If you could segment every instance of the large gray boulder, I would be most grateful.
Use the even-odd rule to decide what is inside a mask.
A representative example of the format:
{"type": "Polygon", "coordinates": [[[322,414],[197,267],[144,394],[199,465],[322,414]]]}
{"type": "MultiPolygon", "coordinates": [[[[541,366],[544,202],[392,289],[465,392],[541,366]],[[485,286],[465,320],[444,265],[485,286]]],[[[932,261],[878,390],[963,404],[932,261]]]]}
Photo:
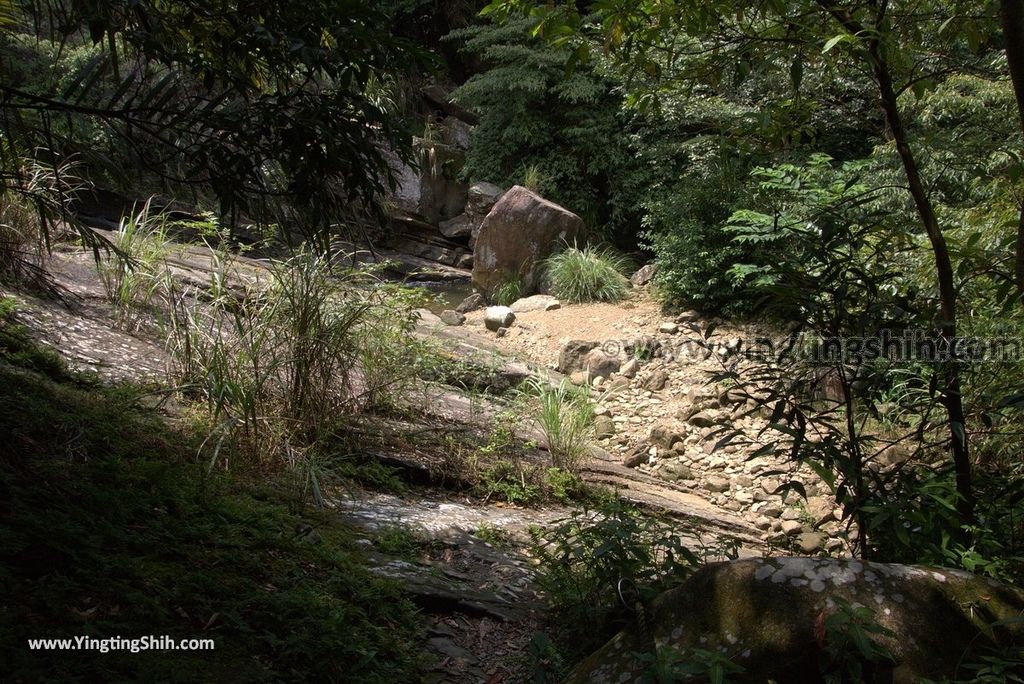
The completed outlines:
{"type": "Polygon", "coordinates": [[[513,186],[494,206],[484,220],[474,246],[473,283],[478,290],[490,294],[503,283],[515,279],[521,280],[525,296],[536,292],[541,276],[540,262],[552,254],[562,244],[575,242],[583,237],[584,223],[577,215],[521,186],[513,186]]]}
{"type": "Polygon", "coordinates": [[[740,560],[706,566],[677,588],[658,596],[647,611],[648,631],[627,628],[572,671],[566,682],[571,684],[645,681],[653,650],[682,662],[700,659],[697,650],[723,655],[745,671],[729,676],[734,682],[823,682],[822,663],[828,663],[827,649],[843,644],[845,657],[856,657],[851,634],[840,631],[829,618],[847,606],[868,608],[871,620],[889,633],[867,635],[890,652],[895,662],[871,665],[869,681],[911,682],[955,676],[958,668],[990,650],[1008,653],[1024,644],[1024,624],[1018,618],[1024,611],[1024,591],[961,571],[848,560],[797,557],[740,560]]]}

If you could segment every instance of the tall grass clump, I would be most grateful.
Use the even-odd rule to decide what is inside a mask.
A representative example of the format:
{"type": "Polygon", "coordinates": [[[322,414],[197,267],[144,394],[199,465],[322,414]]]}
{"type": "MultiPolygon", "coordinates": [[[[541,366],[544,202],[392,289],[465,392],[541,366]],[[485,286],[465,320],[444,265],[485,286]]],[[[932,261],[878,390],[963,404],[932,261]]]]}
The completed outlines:
{"type": "Polygon", "coordinates": [[[296,468],[312,479],[309,483],[316,494],[323,449],[347,415],[374,407],[416,374],[415,348],[405,337],[414,322],[411,312],[400,298],[390,298],[384,290],[367,286],[366,273],[337,267],[322,255],[302,251],[292,258],[274,263],[267,273],[269,282],[251,284],[241,291],[225,285],[230,266],[226,257],[216,268],[207,290],[178,292],[171,313],[167,346],[171,360],[171,374],[184,394],[203,403],[210,436],[206,445],[211,467],[235,457],[256,468],[296,468]]]}
{"type": "Polygon", "coordinates": [[[4,186],[0,191],[0,281],[52,291],[55,286],[46,271],[45,261],[51,237],[50,223],[55,216],[64,216],[67,200],[84,185],[75,174],[74,165],[69,163],[51,166],[29,159],[22,162],[16,175],[4,179],[4,186]]]}
{"type": "Polygon", "coordinates": [[[594,436],[594,406],[587,391],[563,380],[559,385],[555,386],[536,378],[532,378],[526,382],[526,394],[537,401],[536,418],[545,436],[554,466],[572,473],[578,472],[588,453],[588,448],[594,436]]]}
{"type": "Polygon", "coordinates": [[[522,279],[518,277],[511,277],[498,285],[490,295],[490,300],[493,304],[507,307],[522,297],[524,288],[522,279]]]}
{"type": "Polygon", "coordinates": [[[562,300],[577,303],[593,301],[604,301],[613,302],[621,300],[626,294],[630,286],[629,281],[624,274],[628,268],[628,260],[607,250],[589,246],[582,248],[570,247],[548,258],[545,263],[546,276],[552,294],[562,300]]]}
{"type": "Polygon", "coordinates": [[[167,219],[160,214],[151,212],[151,206],[148,200],[140,209],[122,219],[110,239],[112,249],[97,262],[99,275],[107,297],[113,307],[117,324],[126,328],[138,328],[146,319],[146,315],[162,312],[166,307],[171,286],[166,260],[170,250],[170,242],[167,235],[167,219]]]}

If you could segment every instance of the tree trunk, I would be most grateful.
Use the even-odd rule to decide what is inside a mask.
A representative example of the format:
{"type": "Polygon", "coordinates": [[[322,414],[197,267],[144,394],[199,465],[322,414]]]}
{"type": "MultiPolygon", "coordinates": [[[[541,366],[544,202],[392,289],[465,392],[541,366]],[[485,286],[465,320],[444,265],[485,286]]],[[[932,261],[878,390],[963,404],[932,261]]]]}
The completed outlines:
{"type": "MultiPolygon", "coordinates": [[[[956,337],[956,293],[954,273],[948,248],[910,147],[901,117],[889,67],[876,43],[869,50],[887,124],[905,171],[909,190],[927,234],[934,256],[940,299],[939,323],[942,337],[948,344],[956,337]]],[[[958,510],[964,522],[974,522],[974,503],[972,487],[972,470],[969,454],[964,413],[957,362],[951,358],[939,362],[938,372],[942,394],[941,401],[946,410],[950,429],[957,491],[960,496],[958,510]]]]}
{"type": "MultiPolygon", "coordinates": [[[[956,337],[956,292],[954,274],[950,254],[909,144],[898,106],[898,102],[889,67],[882,50],[877,29],[868,33],[848,10],[838,5],[836,0],[817,0],[818,4],[824,9],[850,34],[865,37],[864,48],[877,85],[887,125],[902,163],[910,192],[930,243],[934,258],[940,298],[939,325],[942,337],[948,344],[956,337]]],[[[972,485],[972,467],[970,462],[958,366],[952,358],[938,363],[938,377],[942,392],[941,402],[946,410],[950,431],[957,490],[959,497],[957,509],[963,523],[974,522],[974,501],[972,485]]],[[[884,12],[884,5],[872,4],[876,13],[876,28],[884,12]]],[[[1005,0],[1019,7],[1021,0],[1005,0]]]]}
{"type": "MultiPolygon", "coordinates": [[[[1024,0],[1000,0],[1000,13],[1005,45],[1005,49],[1011,81],[1016,98],[1019,120],[1024,134],[1024,0]]],[[[1015,281],[1019,298],[1024,304],[1024,202],[1022,202],[1018,221],[1015,257],[1015,281]]]]}

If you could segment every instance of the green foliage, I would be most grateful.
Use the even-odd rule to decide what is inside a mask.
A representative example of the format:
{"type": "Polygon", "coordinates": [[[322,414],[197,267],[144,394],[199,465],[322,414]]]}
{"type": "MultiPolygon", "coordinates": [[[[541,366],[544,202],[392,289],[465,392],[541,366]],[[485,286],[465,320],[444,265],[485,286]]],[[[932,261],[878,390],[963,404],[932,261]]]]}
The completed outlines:
{"type": "Polygon", "coordinates": [[[369,572],[351,533],[328,515],[295,513],[294,501],[282,499],[273,479],[255,486],[227,475],[208,476],[193,460],[195,437],[170,430],[156,413],[139,407],[143,396],[137,390],[52,382],[21,369],[0,368],[0,419],[17,448],[0,454],[0,589],[6,598],[0,617],[0,652],[6,677],[14,681],[208,681],[212,679],[256,681],[357,679],[371,683],[417,680],[420,618],[397,586],[369,572]],[[25,640],[42,636],[67,637],[78,634],[103,637],[157,635],[215,639],[214,652],[83,653],[69,658],[43,658],[27,649],[25,640]]]}
{"type": "Polygon", "coordinates": [[[419,346],[406,339],[415,319],[406,299],[394,287],[364,288],[358,286],[373,281],[365,272],[337,269],[328,259],[302,251],[296,257],[273,264],[268,285],[252,287],[239,296],[228,288],[229,262],[214,273],[206,299],[196,292],[174,293],[168,341],[174,381],[188,395],[204,403],[211,430],[206,446],[210,465],[228,462],[232,454],[240,455],[242,465],[275,469],[283,466],[307,471],[309,492],[318,500],[322,486],[320,468],[332,435],[346,415],[385,405],[392,393],[401,391],[418,372],[419,346]]]}
{"type": "Polygon", "coordinates": [[[509,306],[523,296],[523,282],[521,278],[513,277],[499,284],[490,295],[489,299],[493,304],[503,306],[509,306]]]}
{"type": "Polygon", "coordinates": [[[509,545],[510,541],[510,535],[504,530],[488,523],[483,523],[474,531],[473,535],[486,543],[496,547],[504,547],[509,545]]]}
{"type": "Polygon", "coordinates": [[[527,505],[541,500],[543,492],[539,479],[539,470],[535,467],[512,460],[499,459],[482,468],[478,487],[487,499],[495,498],[513,504],[527,505]]]}
{"type": "Polygon", "coordinates": [[[70,11],[59,1],[17,4],[18,30],[38,29],[38,34],[0,33],[0,55],[5,65],[18,65],[6,80],[0,116],[6,140],[0,158],[0,181],[3,187],[24,187],[20,158],[66,159],[78,153],[90,178],[116,179],[121,187],[133,186],[141,179],[176,190],[213,192],[226,216],[239,211],[254,219],[282,218],[277,223],[323,238],[347,204],[356,199],[373,208],[388,186],[389,170],[379,143],[383,141],[411,159],[410,139],[399,121],[387,115],[376,85],[381,76],[411,65],[421,53],[410,43],[391,34],[389,16],[377,3],[338,4],[324,0],[296,6],[272,2],[240,3],[230,0],[167,3],[129,0],[85,4],[70,11]]]}
{"type": "Polygon", "coordinates": [[[744,674],[745,668],[733,662],[724,654],[718,651],[695,648],[688,649],[682,652],[661,648],[654,652],[640,654],[639,659],[647,664],[648,668],[643,681],[653,684],[681,681],[698,681],[719,684],[735,681],[730,675],[744,674]]]}
{"type": "Polygon", "coordinates": [[[630,286],[628,278],[624,274],[628,267],[628,263],[624,258],[609,251],[586,245],[582,250],[576,247],[569,247],[548,258],[544,264],[545,273],[551,292],[560,299],[575,303],[594,301],[604,301],[615,302],[621,300],[626,294],[630,286]]]}
{"type": "Polygon", "coordinates": [[[110,240],[112,248],[97,263],[99,275],[108,299],[114,307],[116,324],[126,328],[139,327],[149,316],[167,309],[171,275],[166,262],[171,250],[167,234],[167,219],[151,210],[149,201],[135,213],[123,219],[110,240]]]}
{"type": "Polygon", "coordinates": [[[533,185],[547,197],[580,215],[587,225],[609,237],[624,234],[632,220],[627,210],[630,200],[620,181],[632,162],[614,83],[590,66],[581,65],[567,73],[567,67],[575,61],[572,52],[528,37],[525,22],[515,21],[503,26],[487,23],[453,32],[447,39],[458,42],[461,51],[479,57],[484,68],[456,90],[452,96],[481,116],[475,129],[464,172],[470,178],[490,181],[506,187],[518,182],[533,185]]]}
{"type": "Polygon", "coordinates": [[[644,514],[616,499],[604,503],[596,510],[578,511],[545,532],[534,531],[533,553],[540,561],[542,586],[550,593],[552,614],[559,628],[559,641],[575,656],[581,656],[601,645],[627,618],[632,607],[624,608],[618,595],[621,579],[639,589],[641,601],[681,582],[708,557],[722,550],[700,549],[696,553],[685,546],[677,524],[644,514]]]}
{"type": "Polygon", "coordinates": [[[527,383],[526,391],[536,398],[538,405],[537,419],[544,434],[553,465],[570,473],[576,473],[588,455],[588,448],[593,438],[594,406],[588,391],[577,387],[563,379],[557,387],[537,378],[531,378],[527,383]]]}
{"type": "Polygon", "coordinates": [[[854,606],[840,597],[835,597],[836,609],[827,615],[822,615],[821,627],[822,631],[818,636],[821,650],[820,665],[825,681],[829,684],[841,684],[847,682],[875,681],[880,675],[879,669],[891,668],[896,661],[888,649],[877,641],[878,637],[895,637],[892,632],[878,624],[871,609],[864,606],[854,606]]]}

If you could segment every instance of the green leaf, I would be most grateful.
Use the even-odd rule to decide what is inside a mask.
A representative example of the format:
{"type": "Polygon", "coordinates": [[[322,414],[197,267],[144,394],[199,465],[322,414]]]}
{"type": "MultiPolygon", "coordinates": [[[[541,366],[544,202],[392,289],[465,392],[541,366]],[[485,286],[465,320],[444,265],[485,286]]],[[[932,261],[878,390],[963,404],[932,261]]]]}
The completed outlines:
{"type": "Polygon", "coordinates": [[[792,86],[795,91],[799,91],[802,82],[804,67],[802,58],[798,56],[793,61],[790,68],[790,77],[792,86]]]}
{"type": "Polygon", "coordinates": [[[833,37],[826,42],[822,50],[822,54],[827,54],[840,43],[846,41],[854,40],[854,37],[849,34],[844,33],[833,37]]]}

